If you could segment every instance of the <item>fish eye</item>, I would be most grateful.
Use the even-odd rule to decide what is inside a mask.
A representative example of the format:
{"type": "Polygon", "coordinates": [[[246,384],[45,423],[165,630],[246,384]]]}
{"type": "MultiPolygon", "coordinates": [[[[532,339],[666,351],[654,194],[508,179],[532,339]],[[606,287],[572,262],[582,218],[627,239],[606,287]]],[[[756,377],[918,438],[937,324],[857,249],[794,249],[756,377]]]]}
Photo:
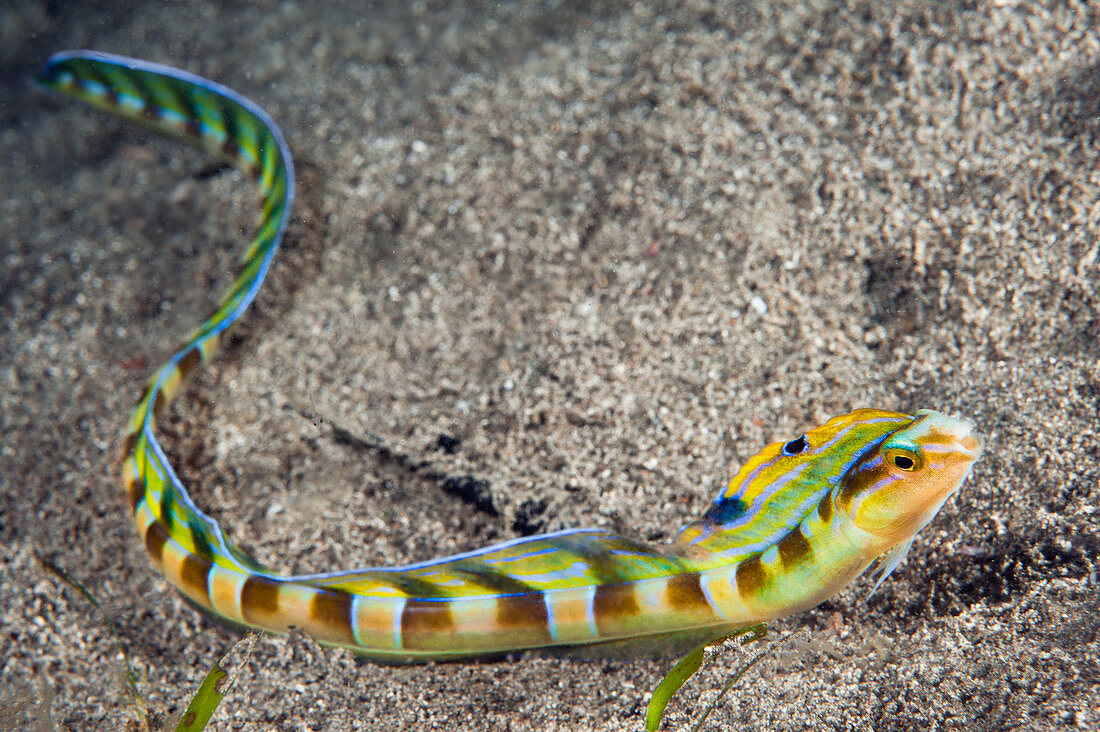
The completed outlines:
{"type": "Polygon", "coordinates": [[[889,448],[885,454],[885,460],[891,465],[899,470],[906,472],[914,472],[923,466],[923,461],[920,456],[919,452],[909,449],[899,448],[889,448]]]}
{"type": "Polygon", "coordinates": [[[789,456],[798,455],[806,449],[808,443],[805,435],[804,434],[799,437],[784,444],[782,449],[782,453],[789,456]]]}

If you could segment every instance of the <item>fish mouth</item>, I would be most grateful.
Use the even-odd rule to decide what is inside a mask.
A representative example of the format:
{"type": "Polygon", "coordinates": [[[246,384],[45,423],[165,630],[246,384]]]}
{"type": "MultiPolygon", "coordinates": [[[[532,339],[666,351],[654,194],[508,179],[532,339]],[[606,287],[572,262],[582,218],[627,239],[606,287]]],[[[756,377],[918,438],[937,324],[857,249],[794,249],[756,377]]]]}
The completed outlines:
{"type": "Polygon", "coordinates": [[[977,461],[983,453],[984,447],[984,440],[975,430],[974,424],[968,420],[951,417],[932,410],[923,409],[916,412],[915,416],[922,419],[925,429],[930,433],[935,433],[943,440],[952,444],[952,448],[962,457],[972,462],[977,461]]]}
{"type": "Polygon", "coordinates": [[[957,427],[949,433],[954,437],[958,451],[972,461],[977,461],[983,453],[984,447],[984,439],[975,432],[973,423],[967,420],[952,420],[957,423],[957,427]]]}
{"type": "Polygon", "coordinates": [[[984,442],[982,438],[974,434],[970,434],[960,439],[959,443],[963,449],[962,451],[968,454],[972,459],[977,460],[982,454],[984,447],[984,442]]]}

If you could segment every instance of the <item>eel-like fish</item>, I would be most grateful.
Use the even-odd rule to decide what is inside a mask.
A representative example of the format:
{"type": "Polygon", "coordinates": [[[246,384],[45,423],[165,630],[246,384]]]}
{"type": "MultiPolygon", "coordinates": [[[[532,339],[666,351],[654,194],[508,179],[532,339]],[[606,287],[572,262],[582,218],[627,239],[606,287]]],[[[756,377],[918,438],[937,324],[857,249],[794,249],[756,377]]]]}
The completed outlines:
{"type": "Polygon", "coordinates": [[[52,57],[38,79],[44,85],[212,152],[257,180],[263,197],[259,222],[237,278],[217,308],[152,376],[132,415],[124,446],[124,482],[132,514],[153,563],[192,604],[226,622],[277,632],[300,627],[322,643],[345,647],[376,661],[396,663],[495,657],[512,654],[649,655],[727,635],[746,627],[810,608],[839,591],[881,557],[880,583],[901,563],[915,536],[962,484],[983,449],[970,423],[922,408],[912,414],[863,409],[838,417],[787,442],[769,445],[746,463],[700,518],[684,527],[669,546],[655,547],[599,529],[578,529],[510,541],[487,548],[418,564],[288,576],[264,568],[227,537],[218,524],[195,505],[157,440],[156,423],[190,374],[212,357],[227,328],[241,316],[255,297],[283,237],[295,192],[291,156],[279,128],[260,107],[224,86],[173,68],[103,53],[76,50],[52,57]]]}

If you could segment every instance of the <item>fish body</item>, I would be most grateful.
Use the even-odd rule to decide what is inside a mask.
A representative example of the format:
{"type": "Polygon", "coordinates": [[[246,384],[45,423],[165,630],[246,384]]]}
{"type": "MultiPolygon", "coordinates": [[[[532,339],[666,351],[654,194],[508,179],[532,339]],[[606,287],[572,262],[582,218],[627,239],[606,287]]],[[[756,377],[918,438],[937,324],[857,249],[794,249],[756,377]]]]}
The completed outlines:
{"type": "Polygon", "coordinates": [[[915,536],[965,480],[983,447],[969,423],[926,409],[911,414],[865,409],[840,416],[790,441],[770,445],[748,461],[698,520],[686,525],[671,544],[659,548],[598,529],[580,529],[515,540],[476,551],[417,564],[291,576],[274,573],[248,556],[192,501],[157,440],[156,421],[190,374],[213,356],[225,330],[248,309],[283,238],[294,195],[292,159],[278,127],[258,106],[225,87],[176,69],[111,55],[76,50],[52,57],[38,80],[44,85],[213,152],[258,180],[262,196],[260,219],[239,275],[220,305],[154,374],[133,412],[124,447],[124,481],[131,511],[152,562],[192,603],[220,620],[274,632],[300,627],[323,643],[345,647],[376,661],[393,663],[492,657],[507,654],[570,652],[574,655],[647,655],[729,634],[741,628],[813,607],[851,582],[880,556],[888,556],[880,582],[899,564],[915,536]]]}

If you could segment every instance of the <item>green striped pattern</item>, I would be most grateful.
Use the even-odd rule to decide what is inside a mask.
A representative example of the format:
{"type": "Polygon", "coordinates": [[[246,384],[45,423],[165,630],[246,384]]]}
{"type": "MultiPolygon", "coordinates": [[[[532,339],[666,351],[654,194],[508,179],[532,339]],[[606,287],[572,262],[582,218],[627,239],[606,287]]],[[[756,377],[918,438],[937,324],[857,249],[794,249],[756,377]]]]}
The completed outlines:
{"type": "Polygon", "coordinates": [[[278,128],[261,108],[227,88],[181,71],[134,59],[84,51],[55,54],[37,79],[40,83],[102,109],[210,151],[258,181],[263,199],[256,232],[242,259],[243,267],[219,306],[188,337],[169,360],[154,373],[133,412],[126,441],[124,468],[132,510],[157,521],[174,540],[191,552],[215,558],[219,563],[240,569],[256,567],[245,554],[225,540],[218,524],[193,505],[156,439],[155,420],[178,393],[188,376],[214,355],[225,330],[243,314],[256,295],[282,239],[293,198],[293,169],[290,154],[278,128]]]}
{"type": "Polygon", "coordinates": [[[880,581],[900,564],[915,535],[964,481],[982,449],[969,423],[924,409],[911,414],[870,410],[853,411],[786,442],[769,446],[747,462],[701,518],[685,527],[671,546],[655,547],[601,530],[581,529],[512,541],[468,553],[408,566],[368,568],[311,575],[281,576],[257,564],[225,536],[218,524],[195,506],[156,439],[156,421],[191,372],[210,359],[225,329],[241,316],[256,294],[281,239],[294,193],[291,158],[278,129],[261,109],[231,90],[175,69],[93,52],[69,52],[52,58],[39,81],[97,107],[199,145],[249,173],[261,185],[262,201],[257,233],[247,249],[240,274],[218,307],[154,375],[135,409],[125,444],[124,479],[135,521],[152,561],[189,600],[217,618],[274,632],[300,627],[322,642],[349,648],[382,663],[493,657],[501,654],[566,652],[587,656],[655,654],[691,645],[815,605],[844,587],[880,556],[886,556],[880,581]]]}

